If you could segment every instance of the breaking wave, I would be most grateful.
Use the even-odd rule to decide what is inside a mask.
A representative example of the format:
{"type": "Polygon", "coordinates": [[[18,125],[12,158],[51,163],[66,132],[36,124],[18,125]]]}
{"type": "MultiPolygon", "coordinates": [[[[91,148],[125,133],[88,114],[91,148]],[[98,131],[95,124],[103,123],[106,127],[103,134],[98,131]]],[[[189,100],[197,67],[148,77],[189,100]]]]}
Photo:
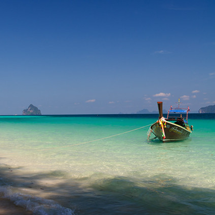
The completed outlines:
{"type": "Polygon", "coordinates": [[[39,215],[74,215],[74,211],[68,208],[63,207],[52,200],[49,200],[37,197],[33,197],[33,196],[20,193],[13,193],[9,187],[0,187],[0,193],[3,194],[3,198],[9,199],[11,201],[16,205],[25,208],[25,209],[33,212],[34,214],[39,215]]]}

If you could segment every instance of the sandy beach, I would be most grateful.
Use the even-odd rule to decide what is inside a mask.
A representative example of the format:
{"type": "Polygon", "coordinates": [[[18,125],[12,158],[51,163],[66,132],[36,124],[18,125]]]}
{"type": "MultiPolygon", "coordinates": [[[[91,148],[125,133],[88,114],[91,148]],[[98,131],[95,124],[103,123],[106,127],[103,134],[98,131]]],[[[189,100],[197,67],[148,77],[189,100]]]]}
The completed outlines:
{"type": "Polygon", "coordinates": [[[139,214],[201,214],[214,214],[215,207],[214,202],[214,173],[213,169],[214,163],[214,120],[196,119],[190,119],[191,124],[195,124],[195,129],[190,140],[173,143],[164,144],[159,141],[147,143],[146,136],[148,128],[112,138],[102,140],[95,142],[90,141],[131,130],[154,122],[155,118],[140,118],[132,116],[87,117],[58,116],[34,117],[2,117],[0,139],[1,150],[0,161],[0,197],[4,196],[1,206],[1,214],[46,214],[83,215],[88,214],[119,215],[124,214],[128,215],[139,214]],[[87,144],[77,144],[83,142],[87,144]]]}
{"type": "MultiPolygon", "coordinates": [[[[30,211],[26,210],[27,209],[23,207],[15,204],[12,200],[8,199],[8,198],[2,190],[1,189],[0,196],[0,215],[6,214],[21,215],[27,215],[34,214],[30,211]]],[[[6,167],[5,165],[1,165],[0,168],[0,173],[1,185],[0,183],[1,188],[4,188],[6,184],[9,185],[14,183],[16,179],[16,178],[13,173],[15,171],[10,167],[6,167]]]]}
{"type": "Polygon", "coordinates": [[[24,173],[20,168],[9,166],[1,163],[0,168],[0,215],[3,214],[26,215],[33,214],[59,214],[73,214],[72,210],[57,203],[56,200],[59,200],[58,192],[52,192],[51,186],[58,186],[59,180],[54,180],[53,183],[49,184],[46,175],[40,174],[29,174],[24,173]]]}
{"type": "Polygon", "coordinates": [[[28,211],[22,207],[20,206],[15,205],[14,203],[7,199],[0,197],[0,215],[12,214],[15,215],[29,215],[33,214],[32,212],[28,211]]]}

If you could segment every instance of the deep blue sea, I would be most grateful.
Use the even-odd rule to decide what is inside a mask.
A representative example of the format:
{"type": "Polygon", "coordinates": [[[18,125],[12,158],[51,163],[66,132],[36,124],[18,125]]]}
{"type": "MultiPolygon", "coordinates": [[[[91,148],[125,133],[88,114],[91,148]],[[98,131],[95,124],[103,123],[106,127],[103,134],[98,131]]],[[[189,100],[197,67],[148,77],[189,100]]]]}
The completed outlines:
{"type": "Polygon", "coordinates": [[[87,115],[33,116],[0,116],[0,192],[2,196],[36,214],[59,214],[66,215],[73,214],[77,215],[88,214],[92,215],[127,214],[132,215],[139,214],[143,215],[160,214],[215,214],[215,114],[189,114],[189,124],[194,126],[194,130],[189,139],[179,142],[162,143],[158,140],[147,142],[147,132],[150,125],[158,119],[158,114],[122,115],[87,115]]]}

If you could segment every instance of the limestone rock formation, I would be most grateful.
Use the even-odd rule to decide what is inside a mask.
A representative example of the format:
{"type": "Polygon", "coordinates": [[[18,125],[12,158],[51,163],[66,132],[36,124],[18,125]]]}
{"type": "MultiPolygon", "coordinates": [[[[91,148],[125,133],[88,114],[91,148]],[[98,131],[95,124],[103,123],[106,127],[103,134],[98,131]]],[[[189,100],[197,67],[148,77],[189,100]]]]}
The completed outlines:
{"type": "Polygon", "coordinates": [[[209,106],[200,108],[198,112],[201,113],[215,113],[215,105],[211,105],[209,106]]]}
{"type": "Polygon", "coordinates": [[[41,111],[35,106],[31,104],[30,104],[28,108],[23,110],[22,116],[23,115],[41,115],[41,111]]]}

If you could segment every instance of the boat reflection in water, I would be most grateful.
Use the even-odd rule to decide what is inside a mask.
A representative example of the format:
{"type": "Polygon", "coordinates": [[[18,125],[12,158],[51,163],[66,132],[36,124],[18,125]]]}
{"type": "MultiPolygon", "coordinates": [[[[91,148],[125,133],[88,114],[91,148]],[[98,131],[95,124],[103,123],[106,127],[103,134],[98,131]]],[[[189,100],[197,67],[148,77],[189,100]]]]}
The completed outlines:
{"type": "MultiPolygon", "coordinates": [[[[171,106],[166,118],[163,117],[163,102],[157,102],[159,111],[159,118],[155,123],[151,125],[148,134],[148,138],[146,139],[150,140],[151,133],[152,133],[156,136],[155,137],[164,142],[173,141],[178,141],[187,139],[192,132],[193,128],[193,126],[189,126],[188,123],[188,112],[190,111],[189,106],[187,109],[183,109],[178,106],[177,108],[172,108],[172,106],[171,106]],[[170,114],[176,114],[180,116],[176,116],[170,117],[170,114]],[[182,114],[186,114],[186,119],[182,118],[182,114]]],[[[178,103],[179,105],[180,103],[180,99],[178,103]]]]}

